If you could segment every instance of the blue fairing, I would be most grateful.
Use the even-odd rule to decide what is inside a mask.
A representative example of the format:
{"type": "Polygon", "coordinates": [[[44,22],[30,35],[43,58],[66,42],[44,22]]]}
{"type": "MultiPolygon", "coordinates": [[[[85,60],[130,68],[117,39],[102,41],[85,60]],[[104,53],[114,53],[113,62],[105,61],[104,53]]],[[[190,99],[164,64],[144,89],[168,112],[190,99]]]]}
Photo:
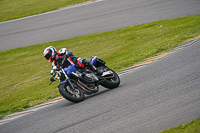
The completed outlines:
{"type": "Polygon", "coordinates": [[[96,65],[97,60],[97,56],[95,56],[91,61],[92,66],[93,65],[96,65]]]}
{"type": "MultiPolygon", "coordinates": [[[[65,72],[67,72],[65,73],[69,75],[70,74],[73,72],[74,72],[79,69],[75,66],[75,64],[72,65],[68,66],[67,65],[64,69],[65,72]]],[[[58,85],[60,85],[67,82],[65,79],[64,81],[63,81],[58,85]]]]}
{"type": "Polygon", "coordinates": [[[79,69],[75,66],[75,64],[68,66],[64,68],[64,70],[66,73],[67,74],[71,74],[71,73],[76,71],[77,70],[79,69]]]}

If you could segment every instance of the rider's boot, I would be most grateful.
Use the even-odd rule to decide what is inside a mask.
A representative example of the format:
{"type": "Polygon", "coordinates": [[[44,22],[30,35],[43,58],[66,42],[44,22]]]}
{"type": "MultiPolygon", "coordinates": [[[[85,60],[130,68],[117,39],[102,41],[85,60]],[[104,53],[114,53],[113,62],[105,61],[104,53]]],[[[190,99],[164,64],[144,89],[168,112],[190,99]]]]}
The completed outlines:
{"type": "Polygon", "coordinates": [[[95,67],[95,66],[92,67],[96,69],[93,70],[97,73],[97,75],[101,76],[103,74],[103,70],[100,69],[95,67]]]}

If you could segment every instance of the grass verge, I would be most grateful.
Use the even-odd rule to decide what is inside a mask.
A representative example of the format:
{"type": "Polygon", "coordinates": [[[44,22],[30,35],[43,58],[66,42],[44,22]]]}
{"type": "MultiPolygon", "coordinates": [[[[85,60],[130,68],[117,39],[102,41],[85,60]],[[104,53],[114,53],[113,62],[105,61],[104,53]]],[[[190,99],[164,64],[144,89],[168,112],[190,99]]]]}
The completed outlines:
{"type": "Polygon", "coordinates": [[[197,120],[190,122],[184,125],[179,125],[178,127],[174,128],[161,132],[162,133],[200,133],[200,119],[197,119],[197,120]]]}
{"type": "Polygon", "coordinates": [[[28,16],[42,13],[58,9],[59,8],[75,4],[84,2],[90,0],[1,0],[0,3],[0,11],[1,13],[0,18],[0,22],[10,20],[19,18],[28,16]]]}
{"type": "Polygon", "coordinates": [[[189,16],[161,21],[129,27],[113,31],[83,36],[60,41],[52,42],[4,51],[0,52],[0,79],[1,83],[0,90],[0,118],[11,113],[16,112],[43,102],[59,95],[58,89],[54,89],[59,85],[55,83],[48,87],[50,77],[49,73],[51,69],[51,64],[46,61],[42,54],[44,49],[48,46],[53,45],[58,49],[65,47],[73,51],[76,56],[82,57],[88,59],[92,55],[96,55],[106,61],[108,66],[116,71],[119,71],[134,64],[165,51],[169,50],[199,35],[200,23],[200,15],[193,16],[189,16]]]}

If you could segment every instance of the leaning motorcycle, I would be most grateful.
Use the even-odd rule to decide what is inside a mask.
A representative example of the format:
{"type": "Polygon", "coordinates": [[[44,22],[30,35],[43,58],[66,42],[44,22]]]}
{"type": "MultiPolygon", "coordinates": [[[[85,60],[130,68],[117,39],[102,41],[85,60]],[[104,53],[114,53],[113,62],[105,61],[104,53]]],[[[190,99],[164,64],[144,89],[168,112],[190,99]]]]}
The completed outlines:
{"type": "Polygon", "coordinates": [[[71,65],[67,66],[64,68],[61,67],[52,73],[53,77],[51,78],[51,82],[50,84],[55,81],[59,79],[60,83],[58,86],[59,91],[62,96],[69,101],[77,103],[82,101],[85,99],[85,95],[90,95],[98,92],[99,90],[99,85],[109,89],[113,89],[119,86],[120,82],[120,79],[117,73],[112,70],[106,66],[106,62],[94,56],[89,59],[90,63],[103,72],[102,75],[97,75],[97,73],[88,69],[80,67],[78,67],[72,62],[68,59],[66,60],[69,61],[71,65]]]}

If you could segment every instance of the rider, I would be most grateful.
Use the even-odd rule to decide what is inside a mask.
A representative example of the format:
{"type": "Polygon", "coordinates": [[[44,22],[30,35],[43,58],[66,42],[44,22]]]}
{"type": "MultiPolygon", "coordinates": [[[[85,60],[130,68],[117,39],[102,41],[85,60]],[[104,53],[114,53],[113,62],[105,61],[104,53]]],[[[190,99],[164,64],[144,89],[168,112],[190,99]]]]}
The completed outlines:
{"type": "Polygon", "coordinates": [[[86,68],[96,72],[99,75],[103,74],[102,73],[102,71],[98,69],[97,70],[95,66],[94,66],[88,61],[86,59],[80,58],[74,55],[72,51],[65,48],[61,48],[57,53],[57,50],[52,46],[50,46],[46,48],[43,53],[44,57],[49,61],[47,62],[52,62],[53,71],[54,70],[55,70],[60,67],[60,66],[64,68],[65,67],[69,65],[70,65],[70,61],[74,63],[76,66],[86,68]],[[70,60],[68,62],[67,60],[68,58],[70,60]],[[65,59],[65,61],[62,60],[65,59]],[[61,63],[64,62],[63,64],[61,63]]]}

